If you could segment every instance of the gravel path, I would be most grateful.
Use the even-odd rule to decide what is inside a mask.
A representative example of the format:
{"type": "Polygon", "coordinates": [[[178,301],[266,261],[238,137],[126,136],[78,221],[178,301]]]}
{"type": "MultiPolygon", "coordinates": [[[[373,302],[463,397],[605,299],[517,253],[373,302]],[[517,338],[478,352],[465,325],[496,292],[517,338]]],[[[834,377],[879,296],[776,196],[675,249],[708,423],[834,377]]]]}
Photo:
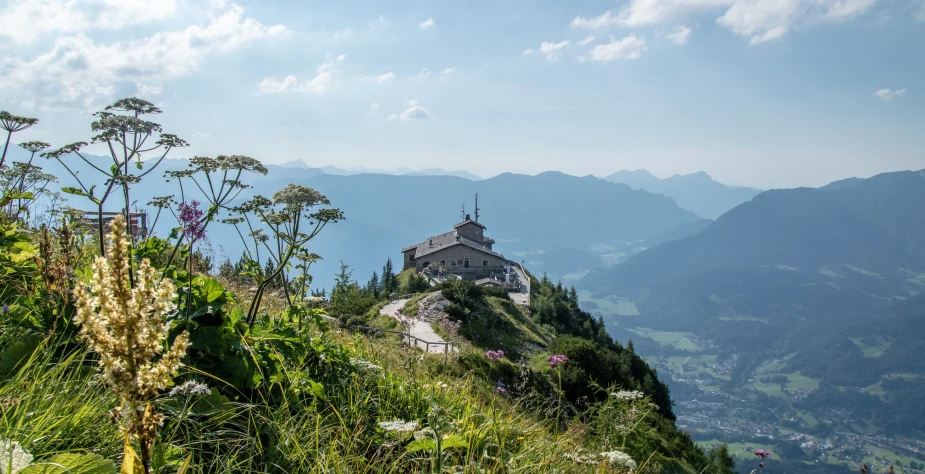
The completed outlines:
{"type": "MultiPolygon", "coordinates": [[[[408,332],[419,340],[414,340],[416,347],[421,349],[430,353],[441,354],[445,352],[445,344],[432,344],[428,345],[427,342],[434,343],[444,343],[446,341],[434,331],[429,322],[423,321],[413,317],[408,332]]],[[[398,312],[409,301],[403,298],[385,306],[380,310],[380,314],[387,315],[392,317],[398,319],[398,312]]],[[[453,347],[450,349],[455,352],[457,349],[453,347]]]]}

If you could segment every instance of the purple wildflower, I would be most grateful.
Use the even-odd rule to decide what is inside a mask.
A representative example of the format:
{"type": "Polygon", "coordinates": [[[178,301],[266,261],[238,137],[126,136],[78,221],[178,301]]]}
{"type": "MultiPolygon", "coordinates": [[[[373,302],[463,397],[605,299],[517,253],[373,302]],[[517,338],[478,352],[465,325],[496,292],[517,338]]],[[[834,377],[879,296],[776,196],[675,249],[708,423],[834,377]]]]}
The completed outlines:
{"type": "Polygon", "coordinates": [[[495,389],[495,393],[501,395],[507,395],[508,393],[504,387],[499,386],[495,389]]]}
{"type": "Polygon", "coordinates": [[[548,357],[548,361],[551,368],[555,368],[559,365],[563,364],[569,360],[565,355],[558,354],[556,355],[552,355],[548,357]]]}
{"type": "Polygon", "coordinates": [[[192,242],[203,238],[205,234],[204,231],[204,226],[201,220],[204,214],[203,210],[197,209],[200,203],[194,200],[190,203],[185,202],[181,202],[178,207],[179,213],[179,219],[185,234],[192,242]]]}
{"type": "Polygon", "coordinates": [[[6,314],[9,312],[9,308],[8,305],[3,305],[2,307],[2,311],[5,315],[6,314]]]}
{"type": "Polygon", "coordinates": [[[490,361],[496,361],[504,357],[505,353],[501,350],[496,351],[490,350],[486,352],[486,358],[490,361]]]}
{"type": "Polygon", "coordinates": [[[762,461],[766,458],[771,456],[771,454],[768,450],[758,449],[760,450],[755,450],[754,453],[756,456],[760,457],[762,461]]]}

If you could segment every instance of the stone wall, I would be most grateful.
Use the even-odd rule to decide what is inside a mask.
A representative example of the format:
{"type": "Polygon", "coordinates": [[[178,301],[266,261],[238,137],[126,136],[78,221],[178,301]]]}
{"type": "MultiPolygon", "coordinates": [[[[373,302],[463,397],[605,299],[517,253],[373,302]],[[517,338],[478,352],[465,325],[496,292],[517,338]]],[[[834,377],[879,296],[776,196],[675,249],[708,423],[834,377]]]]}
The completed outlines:
{"type": "Polygon", "coordinates": [[[503,273],[504,263],[502,258],[480,252],[464,245],[456,245],[435,252],[415,260],[416,271],[420,272],[428,265],[432,263],[442,263],[449,271],[466,279],[476,279],[488,277],[493,273],[497,275],[503,273]],[[469,268],[465,268],[464,261],[467,256],[470,261],[469,268]]]}

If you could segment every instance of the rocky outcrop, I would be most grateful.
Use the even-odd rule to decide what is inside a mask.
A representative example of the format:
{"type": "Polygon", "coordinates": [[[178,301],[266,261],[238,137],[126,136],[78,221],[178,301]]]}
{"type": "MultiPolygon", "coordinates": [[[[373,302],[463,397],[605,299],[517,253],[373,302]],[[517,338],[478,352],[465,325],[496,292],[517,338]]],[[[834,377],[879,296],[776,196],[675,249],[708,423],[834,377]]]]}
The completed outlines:
{"type": "Polygon", "coordinates": [[[418,302],[418,306],[417,317],[423,321],[430,322],[438,318],[441,314],[445,313],[446,307],[452,303],[444,297],[441,292],[434,292],[424,298],[418,302]]]}

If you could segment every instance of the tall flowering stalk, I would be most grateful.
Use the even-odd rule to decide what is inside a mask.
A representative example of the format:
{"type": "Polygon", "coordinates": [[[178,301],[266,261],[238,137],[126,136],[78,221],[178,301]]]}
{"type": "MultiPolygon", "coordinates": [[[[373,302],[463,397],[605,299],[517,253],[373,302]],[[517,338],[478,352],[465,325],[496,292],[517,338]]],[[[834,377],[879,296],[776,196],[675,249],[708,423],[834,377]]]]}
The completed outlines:
{"type": "Polygon", "coordinates": [[[759,469],[763,474],[764,460],[771,456],[771,454],[768,450],[759,449],[754,451],[755,455],[760,458],[759,465],[759,469]]]}
{"type": "Polygon", "coordinates": [[[160,279],[146,258],[139,264],[135,276],[135,286],[131,286],[129,278],[130,262],[128,256],[129,248],[123,216],[118,216],[112,220],[108,258],[98,257],[94,263],[92,279],[89,291],[78,285],[75,291],[77,302],[76,323],[81,324],[81,335],[98,355],[104,379],[121,400],[117,411],[126,439],[126,459],[131,457],[129,439],[137,440],[140,446],[141,462],[146,472],[150,472],[150,456],[157,429],[164,417],[154,412],[149,400],[168,385],[179,367],[189,345],[188,333],[184,332],[177,337],[170,348],[165,351],[165,343],[168,332],[166,317],[175,311],[176,294],[173,282],[169,279],[160,279]]]}
{"type": "Polygon", "coordinates": [[[558,400],[556,422],[556,433],[558,434],[560,426],[560,420],[562,409],[562,391],[561,370],[561,366],[569,360],[565,355],[558,354],[556,355],[552,355],[547,358],[550,368],[555,370],[558,382],[558,388],[557,392],[558,400]]]}

